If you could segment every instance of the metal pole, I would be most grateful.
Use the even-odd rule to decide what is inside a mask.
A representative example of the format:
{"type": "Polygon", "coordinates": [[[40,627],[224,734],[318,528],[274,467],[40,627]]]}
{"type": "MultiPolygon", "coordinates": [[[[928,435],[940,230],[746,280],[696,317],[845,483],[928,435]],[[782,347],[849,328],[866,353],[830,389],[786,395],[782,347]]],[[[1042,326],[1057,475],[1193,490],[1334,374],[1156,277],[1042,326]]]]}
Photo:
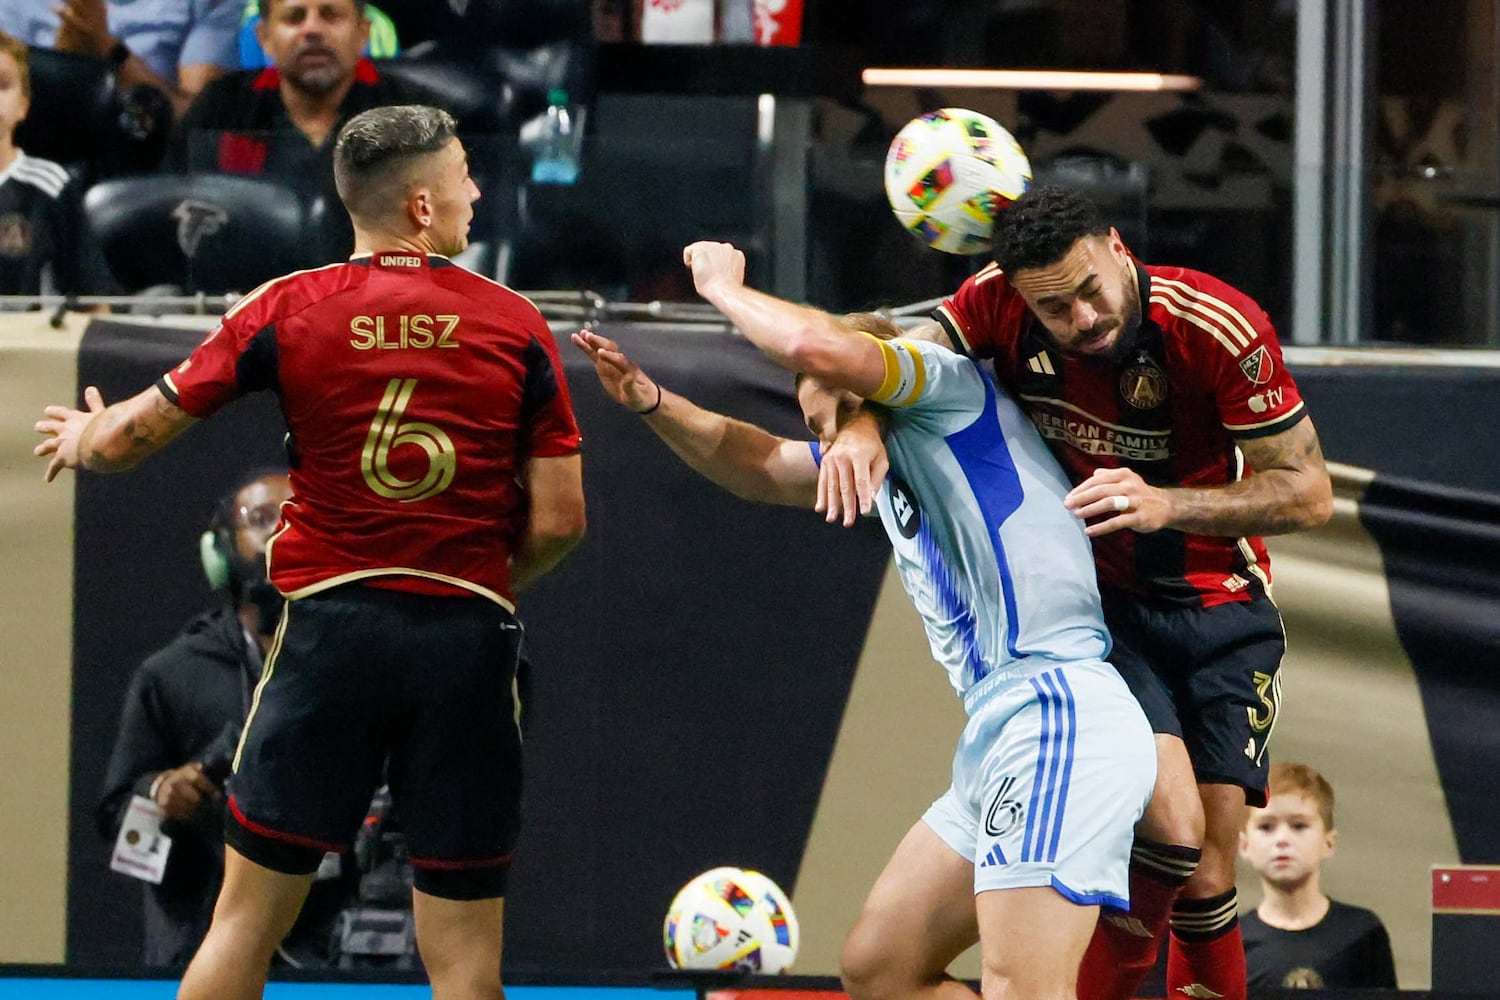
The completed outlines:
{"type": "Polygon", "coordinates": [[[1309,345],[1325,342],[1324,312],[1325,212],[1327,123],[1325,113],[1327,98],[1327,0],[1301,0],[1298,6],[1293,189],[1293,306],[1291,336],[1293,343],[1309,345]]]}
{"type": "Polygon", "coordinates": [[[808,146],[811,129],[811,107],[807,98],[759,95],[757,106],[758,144],[765,170],[758,181],[765,187],[764,208],[769,235],[764,248],[772,263],[772,290],[780,297],[799,302],[806,298],[806,271],[808,146]]]}
{"type": "Polygon", "coordinates": [[[1368,262],[1374,258],[1367,240],[1368,195],[1367,150],[1368,26],[1364,0],[1340,0],[1346,36],[1343,46],[1346,65],[1342,77],[1340,117],[1334,122],[1345,153],[1339,171],[1342,182],[1342,211],[1343,231],[1336,236],[1335,246],[1340,247],[1341,287],[1339,342],[1352,345],[1364,340],[1371,331],[1372,312],[1365,292],[1369,273],[1368,262]]]}

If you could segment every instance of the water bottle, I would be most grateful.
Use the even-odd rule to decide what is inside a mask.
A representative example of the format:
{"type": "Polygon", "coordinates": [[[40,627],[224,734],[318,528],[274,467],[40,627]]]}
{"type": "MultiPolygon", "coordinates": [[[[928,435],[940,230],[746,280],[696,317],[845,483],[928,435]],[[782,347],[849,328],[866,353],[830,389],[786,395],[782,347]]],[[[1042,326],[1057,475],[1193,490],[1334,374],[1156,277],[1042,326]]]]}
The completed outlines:
{"type": "Polygon", "coordinates": [[[551,184],[571,184],[576,181],[579,170],[578,153],[580,137],[576,130],[578,126],[570,111],[568,93],[561,88],[549,91],[547,107],[531,175],[533,182],[551,184]]]}

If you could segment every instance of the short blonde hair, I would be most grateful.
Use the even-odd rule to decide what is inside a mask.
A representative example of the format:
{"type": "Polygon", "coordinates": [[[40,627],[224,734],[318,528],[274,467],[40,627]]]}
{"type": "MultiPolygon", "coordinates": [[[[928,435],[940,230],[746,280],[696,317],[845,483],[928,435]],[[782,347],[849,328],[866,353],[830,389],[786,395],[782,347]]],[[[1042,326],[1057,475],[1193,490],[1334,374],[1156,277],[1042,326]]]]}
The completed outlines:
{"type": "Polygon", "coordinates": [[[1270,794],[1302,793],[1315,802],[1326,830],[1335,830],[1334,821],[1335,794],[1332,786],[1318,770],[1307,764],[1292,762],[1276,762],[1270,768],[1268,781],[1270,794]]]}
{"type": "Polygon", "coordinates": [[[17,64],[20,88],[23,98],[29,100],[31,96],[31,82],[29,68],[29,48],[25,43],[0,30],[0,52],[7,53],[11,55],[17,64]]]}

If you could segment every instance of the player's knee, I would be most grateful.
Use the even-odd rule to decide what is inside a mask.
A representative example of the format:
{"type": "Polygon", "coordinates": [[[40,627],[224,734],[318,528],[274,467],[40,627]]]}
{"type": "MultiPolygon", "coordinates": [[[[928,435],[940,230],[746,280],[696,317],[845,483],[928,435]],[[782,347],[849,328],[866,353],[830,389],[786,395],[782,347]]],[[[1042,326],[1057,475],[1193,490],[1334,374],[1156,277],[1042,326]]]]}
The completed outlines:
{"type": "Polygon", "coordinates": [[[981,1000],[1018,1000],[1022,998],[1049,996],[1067,996],[1074,988],[1077,976],[1076,968],[1066,972],[1059,968],[1046,966],[1042,963],[1021,963],[986,956],[981,962],[981,1000]]]}
{"type": "Polygon", "coordinates": [[[894,978],[899,974],[899,967],[892,959],[892,949],[876,928],[861,919],[851,930],[842,947],[839,960],[840,976],[845,990],[853,1000],[880,1000],[897,992],[894,978]]]}
{"type": "Polygon", "coordinates": [[[432,986],[434,998],[469,998],[489,1000],[502,1000],[501,960],[496,948],[472,935],[438,934],[430,930],[425,935],[419,931],[417,939],[418,951],[432,986]]]}
{"type": "Polygon", "coordinates": [[[503,1000],[504,996],[497,961],[493,971],[472,965],[446,966],[437,971],[432,970],[423,952],[424,965],[432,987],[432,994],[435,1000],[503,1000]]]}
{"type": "Polygon", "coordinates": [[[1196,896],[1216,895],[1234,888],[1236,884],[1235,852],[1216,848],[1211,841],[1204,845],[1201,859],[1188,883],[1191,895],[1196,896]]]}
{"type": "Polygon", "coordinates": [[[1204,844],[1206,833],[1206,821],[1204,809],[1196,784],[1158,780],[1143,816],[1137,827],[1138,835],[1155,842],[1180,845],[1197,848],[1204,844]]]}

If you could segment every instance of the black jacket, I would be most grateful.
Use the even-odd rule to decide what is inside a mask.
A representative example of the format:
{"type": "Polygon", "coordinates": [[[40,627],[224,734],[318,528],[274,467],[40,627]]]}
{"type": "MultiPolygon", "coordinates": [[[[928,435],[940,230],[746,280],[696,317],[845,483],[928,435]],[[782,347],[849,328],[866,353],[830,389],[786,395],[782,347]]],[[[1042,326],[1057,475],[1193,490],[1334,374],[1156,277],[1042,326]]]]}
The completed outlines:
{"type": "MultiPolygon", "coordinates": [[[[142,663],[131,680],[96,815],[99,833],[112,845],[133,794],[146,796],[157,773],[224,752],[226,723],[241,726],[260,670],[258,653],[252,657],[240,620],[228,603],[191,621],[177,637],[142,663]]],[[[189,959],[205,933],[223,871],[222,801],[203,807],[190,823],[167,823],[163,830],[173,841],[165,876],[160,885],[142,884],[146,887],[144,961],[149,966],[181,966],[189,959]]]]}

